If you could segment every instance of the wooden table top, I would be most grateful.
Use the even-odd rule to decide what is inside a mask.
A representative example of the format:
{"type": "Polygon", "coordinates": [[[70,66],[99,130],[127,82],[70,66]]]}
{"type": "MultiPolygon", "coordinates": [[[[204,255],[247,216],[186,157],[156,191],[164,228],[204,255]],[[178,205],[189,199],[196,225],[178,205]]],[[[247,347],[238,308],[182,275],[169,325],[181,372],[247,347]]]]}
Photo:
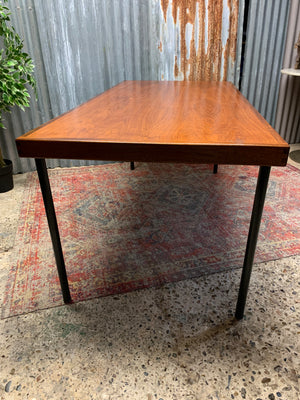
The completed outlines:
{"type": "Polygon", "coordinates": [[[280,166],[286,165],[289,149],[288,145],[232,84],[227,82],[125,81],[70,111],[27,133],[16,140],[18,150],[20,157],[126,161],[178,162],[280,166]]]}

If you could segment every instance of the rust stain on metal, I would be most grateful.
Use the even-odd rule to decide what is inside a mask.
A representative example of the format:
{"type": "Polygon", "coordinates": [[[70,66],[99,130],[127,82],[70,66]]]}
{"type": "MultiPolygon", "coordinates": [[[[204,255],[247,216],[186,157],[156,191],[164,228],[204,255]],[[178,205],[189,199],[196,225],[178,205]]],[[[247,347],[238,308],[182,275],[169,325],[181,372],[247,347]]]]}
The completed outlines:
{"type": "Polygon", "coordinates": [[[161,0],[161,6],[163,11],[165,22],[167,19],[167,11],[169,4],[169,0],[161,0]]]}
{"type": "Polygon", "coordinates": [[[228,65],[229,62],[234,63],[236,59],[236,50],[237,36],[238,22],[238,18],[239,0],[228,0],[228,7],[230,7],[229,36],[226,43],[224,54],[224,60],[225,58],[226,62],[224,65],[224,76],[226,80],[226,76],[227,77],[228,65]]]}
{"type": "Polygon", "coordinates": [[[239,0],[231,0],[231,2],[228,0],[231,4],[230,23],[230,31],[229,29],[230,35],[230,47],[229,52],[230,56],[234,61],[236,58],[236,48],[237,40],[238,20],[239,0]]]}
{"type": "Polygon", "coordinates": [[[162,51],[162,41],[160,41],[160,43],[158,47],[158,48],[160,51],[161,53],[162,51]]]}
{"type": "Polygon", "coordinates": [[[168,7],[172,6],[172,16],[175,24],[179,23],[180,29],[180,69],[179,66],[179,61],[175,55],[174,77],[178,77],[182,73],[185,80],[211,80],[218,81],[222,79],[226,81],[228,67],[229,57],[233,63],[236,58],[236,47],[238,16],[239,0],[228,0],[228,6],[230,18],[229,25],[229,32],[226,44],[223,49],[222,41],[223,0],[207,0],[207,11],[204,0],[161,0],[161,5],[166,22],[168,7]],[[189,45],[189,58],[187,58],[188,51],[186,43],[186,27],[188,23],[192,25],[192,36],[189,45]],[[198,23],[198,38],[197,36],[198,49],[196,49],[196,43],[195,22],[197,17],[198,23]],[[207,34],[207,42],[205,45],[205,31],[207,34]],[[224,59],[222,72],[222,58],[224,59]]]}
{"type": "Polygon", "coordinates": [[[178,67],[178,63],[177,56],[175,56],[175,60],[174,71],[174,76],[177,78],[179,76],[179,72],[180,72],[178,67]]]}

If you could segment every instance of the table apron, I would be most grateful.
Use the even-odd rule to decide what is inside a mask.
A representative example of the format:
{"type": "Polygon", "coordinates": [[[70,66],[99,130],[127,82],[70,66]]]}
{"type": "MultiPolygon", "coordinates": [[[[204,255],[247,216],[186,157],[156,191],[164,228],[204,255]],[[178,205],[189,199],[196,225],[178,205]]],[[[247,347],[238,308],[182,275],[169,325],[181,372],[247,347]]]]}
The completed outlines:
{"type": "Polygon", "coordinates": [[[279,147],[259,145],[238,145],[216,144],[212,145],[192,144],[153,144],[131,143],[114,143],[80,142],[41,141],[16,139],[19,157],[49,158],[89,160],[118,161],[159,162],[182,163],[219,164],[270,166],[286,166],[288,155],[288,148],[279,146],[279,147]]]}

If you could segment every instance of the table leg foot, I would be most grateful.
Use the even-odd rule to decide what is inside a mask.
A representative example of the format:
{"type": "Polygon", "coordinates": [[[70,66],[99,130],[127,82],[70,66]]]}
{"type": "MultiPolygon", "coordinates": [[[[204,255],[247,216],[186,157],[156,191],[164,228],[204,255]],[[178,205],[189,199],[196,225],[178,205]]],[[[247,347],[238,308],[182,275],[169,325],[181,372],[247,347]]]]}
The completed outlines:
{"type": "Polygon", "coordinates": [[[135,168],[134,162],[130,162],[130,169],[132,170],[136,169],[135,168]]]}
{"type": "Polygon", "coordinates": [[[271,167],[261,166],[259,172],[257,183],[255,196],[253,206],[248,238],[242,273],[236,309],[235,316],[238,321],[243,318],[249,284],[257,241],[264,204],[268,183],[271,167]]]}
{"type": "Polygon", "coordinates": [[[214,164],[213,171],[213,172],[215,175],[218,171],[218,164],[214,164]]]}
{"type": "Polygon", "coordinates": [[[72,303],[68,282],[65,266],[61,243],[59,233],[55,211],[53,201],[49,180],[45,159],[35,159],[36,166],[38,175],[45,208],[49,228],[54,252],[55,256],[58,273],[63,297],[64,303],[68,304],[72,303]]]}

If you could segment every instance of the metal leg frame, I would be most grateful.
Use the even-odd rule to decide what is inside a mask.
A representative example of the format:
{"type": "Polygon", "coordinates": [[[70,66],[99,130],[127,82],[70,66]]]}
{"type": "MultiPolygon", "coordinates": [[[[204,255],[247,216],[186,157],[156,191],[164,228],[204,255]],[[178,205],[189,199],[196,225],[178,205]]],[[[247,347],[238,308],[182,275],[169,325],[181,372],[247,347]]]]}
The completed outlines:
{"type": "Polygon", "coordinates": [[[243,318],[249,284],[257,241],[264,204],[267,187],[271,168],[265,166],[261,166],[259,172],[256,189],[250,225],[246,250],[240,285],[238,299],[236,308],[235,317],[239,320],[243,318]]]}
{"type": "MultiPolygon", "coordinates": [[[[247,244],[242,273],[236,310],[235,317],[239,320],[243,318],[249,284],[258,235],[268,183],[271,167],[261,166],[259,172],[249,231],[247,244]]],[[[44,159],[35,159],[36,166],[43,198],[51,237],[55,256],[64,303],[72,303],[68,282],[59,233],[52,196],[47,170],[46,164],[44,159]]]]}
{"type": "Polygon", "coordinates": [[[56,261],[59,278],[64,302],[66,303],[70,303],[72,302],[70,294],[64,260],[56,217],[55,212],[51,190],[47,170],[46,163],[44,159],[35,159],[36,166],[38,175],[46,213],[53,247],[56,261]]]}

